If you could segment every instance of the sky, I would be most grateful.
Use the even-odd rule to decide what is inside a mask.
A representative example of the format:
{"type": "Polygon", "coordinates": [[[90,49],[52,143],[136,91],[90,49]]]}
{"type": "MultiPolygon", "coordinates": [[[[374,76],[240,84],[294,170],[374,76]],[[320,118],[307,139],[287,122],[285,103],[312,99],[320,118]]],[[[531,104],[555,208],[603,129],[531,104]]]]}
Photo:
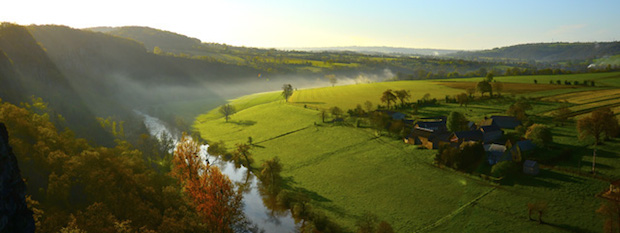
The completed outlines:
{"type": "Polygon", "coordinates": [[[0,21],[24,25],[37,24],[53,24],[81,28],[100,26],[145,26],[174,32],[196,38],[204,42],[226,43],[230,45],[267,48],[293,48],[359,46],[382,46],[416,48],[478,50],[526,43],[549,42],[572,42],[615,41],[620,40],[620,0],[559,1],[553,0],[494,1],[472,0],[465,1],[459,0],[400,0],[359,0],[355,1],[343,0],[273,0],[263,1],[241,0],[219,1],[204,0],[146,1],[120,0],[93,1],[75,0],[13,0],[4,2],[0,5],[0,21]]]}

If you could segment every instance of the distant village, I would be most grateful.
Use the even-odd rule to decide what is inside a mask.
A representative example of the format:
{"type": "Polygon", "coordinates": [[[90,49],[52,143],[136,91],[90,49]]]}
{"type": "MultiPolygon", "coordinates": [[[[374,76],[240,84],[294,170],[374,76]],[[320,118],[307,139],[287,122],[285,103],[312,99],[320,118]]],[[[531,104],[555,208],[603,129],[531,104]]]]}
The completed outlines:
{"type": "MultiPolygon", "coordinates": [[[[531,153],[536,147],[532,141],[527,139],[512,142],[504,137],[504,129],[514,129],[522,123],[516,117],[508,116],[494,115],[476,123],[471,121],[467,123],[468,130],[463,131],[449,132],[447,125],[447,116],[428,117],[416,120],[404,120],[405,114],[398,112],[389,112],[393,120],[403,120],[406,125],[412,125],[411,132],[404,138],[404,142],[408,144],[417,145],[429,149],[438,149],[443,145],[449,145],[458,149],[463,143],[470,142],[482,142],[486,155],[486,161],[491,166],[503,161],[510,161],[521,162],[524,153],[531,153]]],[[[537,175],[539,170],[537,161],[527,160],[523,162],[523,172],[526,174],[537,175]]]]}

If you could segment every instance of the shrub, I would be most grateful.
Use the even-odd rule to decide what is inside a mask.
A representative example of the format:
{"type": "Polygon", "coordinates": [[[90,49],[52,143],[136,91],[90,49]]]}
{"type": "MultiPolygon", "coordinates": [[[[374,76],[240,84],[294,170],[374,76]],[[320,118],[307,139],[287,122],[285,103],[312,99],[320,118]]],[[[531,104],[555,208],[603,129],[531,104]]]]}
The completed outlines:
{"type": "Polygon", "coordinates": [[[551,131],[546,125],[538,124],[533,124],[528,128],[526,134],[525,132],[525,137],[528,139],[532,140],[532,142],[538,146],[545,147],[552,143],[553,139],[551,131]]]}
{"type": "Polygon", "coordinates": [[[491,175],[497,177],[505,177],[515,172],[517,167],[515,163],[511,161],[502,161],[492,166],[491,171],[491,175]]]}

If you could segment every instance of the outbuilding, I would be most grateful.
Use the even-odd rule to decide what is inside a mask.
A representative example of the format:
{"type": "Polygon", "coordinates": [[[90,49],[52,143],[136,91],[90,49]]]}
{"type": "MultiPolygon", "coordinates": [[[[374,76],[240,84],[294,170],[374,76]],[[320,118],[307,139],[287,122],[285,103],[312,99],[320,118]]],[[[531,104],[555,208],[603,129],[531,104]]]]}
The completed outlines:
{"type": "Polygon", "coordinates": [[[537,175],[539,172],[539,166],[537,162],[532,160],[526,160],[523,164],[523,172],[526,174],[533,175],[537,175]]]}

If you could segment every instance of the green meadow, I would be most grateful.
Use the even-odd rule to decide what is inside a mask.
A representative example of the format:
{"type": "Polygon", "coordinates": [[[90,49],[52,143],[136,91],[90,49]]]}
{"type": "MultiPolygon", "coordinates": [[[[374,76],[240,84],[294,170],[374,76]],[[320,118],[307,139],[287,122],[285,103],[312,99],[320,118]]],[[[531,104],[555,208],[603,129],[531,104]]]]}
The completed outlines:
{"type": "Polygon", "coordinates": [[[367,101],[371,101],[374,105],[381,104],[379,100],[382,92],[388,89],[397,90],[404,89],[410,91],[411,96],[411,100],[421,99],[426,94],[430,94],[430,98],[442,99],[447,95],[455,95],[464,92],[461,90],[440,85],[436,85],[430,81],[397,81],[393,82],[386,82],[340,86],[306,89],[295,91],[289,102],[299,106],[306,106],[311,108],[328,109],[335,106],[344,109],[350,109],[355,108],[358,103],[362,105],[367,101]]]}
{"type": "MultiPolygon", "coordinates": [[[[245,143],[251,136],[256,146],[252,150],[255,161],[253,168],[258,169],[262,161],[278,156],[284,166],[283,174],[288,186],[300,188],[312,198],[312,204],[350,232],[355,231],[355,221],[367,211],[390,223],[397,232],[596,232],[602,229],[603,221],[595,212],[602,201],[594,196],[609,186],[605,179],[620,179],[619,140],[613,139],[598,147],[597,167],[599,178],[595,179],[587,174],[591,166],[591,141],[578,141],[575,123],[558,126],[545,113],[566,105],[575,106],[579,104],[555,100],[543,101],[539,99],[532,102],[533,109],[528,112],[532,120],[552,127],[555,146],[571,150],[570,155],[558,162],[555,167],[543,168],[538,176],[519,175],[501,185],[486,181],[477,176],[437,167],[431,164],[436,150],[419,149],[390,136],[379,136],[371,129],[322,123],[318,110],[336,106],[346,110],[369,100],[378,105],[381,93],[387,89],[410,89],[413,102],[428,93],[433,97],[442,100],[444,96],[462,93],[462,89],[448,87],[438,82],[422,81],[403,81],[307,89],[296,91],[289,102],[285,102],[279,92],[261,93],[242,97],[229,101],[238,111],[227,124],[216,108],[198,117],[194,126],[206,140],[224,140],[230,149],[237,143],[245,143]],[[528,220],[527,204],[541,201],[548,202],[548,209],[543,217],[545,224],[528,220]]],[[[406,112],[415,117],[446,115],[453,111],[461,111],[471,120],[477,121],[494,114],[502,114],[513,101],[509,99],[492,99],[471,102],[467,107],[443,103],[406,112]]],[[[619,78],[606,78],[617,73],[574,76],[561,76],[562,80],[572,78],[605,80],[614,84],[619,78]]],[[[547,92],[537,91],[539,98],[557,96],[564,93],[554,89],[547,92]]],[[[589,87],[572,91],[592,91],[589,87]]],[[[475,81],[480,79],[474,79],[458,81],[475,81]]],[[[535,77],[522,77],[529,80],[535,77]]]]}

